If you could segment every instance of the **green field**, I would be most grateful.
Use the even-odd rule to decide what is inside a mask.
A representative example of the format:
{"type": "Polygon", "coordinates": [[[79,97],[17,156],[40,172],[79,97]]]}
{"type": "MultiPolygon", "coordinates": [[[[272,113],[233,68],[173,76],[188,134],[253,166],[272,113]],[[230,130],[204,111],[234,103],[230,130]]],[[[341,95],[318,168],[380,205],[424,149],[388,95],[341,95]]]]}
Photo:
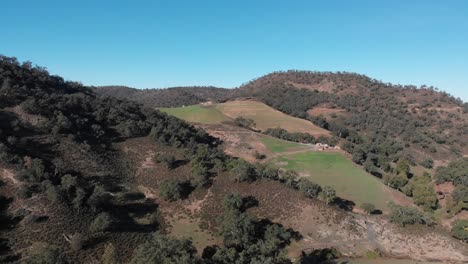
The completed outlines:
{"type": "Polygon", "coordinates": [[[193,106],[180,107],[174,108],[160,108],[159,110],[168,114],[184,120],[190,122],[196,123],[211,124],[216,124],[228,120],[228,118],[223,115],[219,110],[212,106],[191,105],[193,106]]]}
{"type": "Polygon", "coordinates": [[[271,137],[263,137],[259,140],[271,151],[277,153],[281,153],[289,151],[304,150],[304,151],[309,148],[311,148],[304,145],[297,143],[283,140],[271,137]]]}
{"type": "Polygon", "coordinates": [[[304,174],[312,181],[324,186],[332,186],[337,192],[338,196],[355,202],[357,206],[365,202],[373,203],[379,209],[387,209],[387,202],[393,200],[389,193],[384,190],[385,186],[376,178],[368,174],[359,167],[347,159],[341,153],[308,151],[306,152],[289,154],[285,153],[273,161],[273,163],[282,164],[282,168],[291,169],[304,174]]]}

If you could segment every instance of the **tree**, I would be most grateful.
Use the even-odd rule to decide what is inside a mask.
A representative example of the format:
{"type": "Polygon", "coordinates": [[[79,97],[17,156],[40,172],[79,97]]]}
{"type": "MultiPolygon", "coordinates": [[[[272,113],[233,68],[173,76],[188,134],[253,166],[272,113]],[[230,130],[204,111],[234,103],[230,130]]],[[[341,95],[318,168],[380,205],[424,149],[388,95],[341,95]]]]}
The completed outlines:
{"type": "Polygon", "coordinates": [[[104,249],[104,252],[102,256],[102,263],[105,264],[114,264],[118,263],[118,260],[116,251],[114,245],[111,243],[108,244],[107,243],[104,249]]]}
{"type": "Polygon", "coordinates": [[[417,208],[400,206],[391,202],[389,203],[390,213],[390,221],[398,224],[404,227],[406,225],[411,224],[409,225],[416,224],[424,224],[429,225],[433,223],[432,219],[428,216],[418,210],[417,208]]]}
{"type": "Polygon", "coordinates": [[[159,233],[154,233],[151,239],[138,247],[135,251],[130,262],[132,264],[172,264],[176,263],[191,264],[200,264],[200,259],[196,255],[196,250],[190,240],[178,240],[172,239],[159,233]]]}
{"type": "Polygon", "coordinates": [[[320,197],[328,204],[333,203],[336,198],[336,193],[335,189],[329,186],[325,186],[322,190],[320,194],[320,197]]]}
{"type": "Polygon", "coordinates": [[[409,175],[410,171],[410,167],[409,163],[407,159],[400,159],[397,164],[396,168],[396,172],[398,175],[402,175],[406,177],[409,175]]]}
{"type": "Polygon", "coordinates": [[[102,213],[101,213],[94,219],[89,228],[91,232],[96,233],[105,231],[111,228],[112,224],[113,224],[113,220],[110,215],[109,213],[104,212],[102,213]]]}
{"type": "Polygon", "coordinates": [[[244,203],[244,199],[242,197],[239,193],[231,193],[224,198],[224,206],[226,210],[236,210],[240,211],[243,210],[244,203]]]}
{"type": "Polygon", "coordinates": [[[304,178],[301,178],[298,183],[298,187],[300,191],[308,197],[310,198],[314,198],[318,197],[319,193],[322,191],[321,187],[317,184],[313,183],[310,181],[304,178]]]}
{"type": "Polygon", "coordinates": [[[237,210],[226,210],[224,215],[222,219],[221,230],[221,234],[223,238],[224,245],[228,247],[245,247],[249,245],[253,242],[255,233],[255,227],[252,220],[248,215],[237,210]]]}
{"type": "Polygon", "coordinates": [[[181,185],[178,181],[174,180],[167,180],[163,182],[162,182],[159,189],[161,197],[166,200],[169,201],[174,201],[182,199],[182,189],[181,185]]]}
{"type": "Polygon", "coordinates": [[[456,221],[455,221],[452,228],[451,232],[453,236],[465,242],[468,242],[468,220],[464,219],[460,219],[456,221]]]}
{"type": "Polygon", "coordinates": [[[411,184],[412,193],[413,197],[413,200],[417,205],[422,207],[426,211],[431,211],[437,208],[438,204],[438,201],[430,175],[426,174],[425,175],[416,177],[411,184]]]}
{"type": "Polygon", "coordinates": [[[154,161],[157,163],[164,163],[167,168],[170,169],[174,169],[176,165],[177,160],[176,159],[173,155],[161,153],[157,153],[155,156],[154,161]]]}
{"type": "Polygon", "coordinates": [[[375,210],[375,205],[374,205],[370,203],[365,203],[361,204],[361,209],[363,209],[368,215],[372,214],[375,210]]]}
{"type": "Polygon", "coordinates": [[[256,179],[257,175],[256,171],[254,166],[245,161],[239,159],[239,160],[234,161],[232,170],[231,171],[231,175],[232,173],[234,179],[239,182],[246,181],[253,181],[256,179]]]}

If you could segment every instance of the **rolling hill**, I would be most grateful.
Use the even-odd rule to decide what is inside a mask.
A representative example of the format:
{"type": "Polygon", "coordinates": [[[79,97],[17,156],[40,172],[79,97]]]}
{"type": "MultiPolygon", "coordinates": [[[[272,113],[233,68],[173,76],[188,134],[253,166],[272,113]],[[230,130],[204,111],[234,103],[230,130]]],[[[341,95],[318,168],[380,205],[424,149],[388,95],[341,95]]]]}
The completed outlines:
{"type": "MultiPolygon", "coordinates": [[[[400,193],[387,187],[350,160],[355,158],[339,149],[318,150],[316,145],[283,140],[237,124],[231,118],[249,114],[235,108],[244,107],[259,111],[259,115],[250,115],[263,128],[281,126],[285,135],[295,130],[317,135],[329,130],[339,144],[353,143],[353,148],[367,147],[370,126],[360,132],[350,129],[339,134],[331,121],[308,120],[307,113],[311,108],[310,99],[334,110],[334,95],[288,86],[281,98],[267,92],[270,87],[263,87],[264,94],[254,96],[266,105],[253,100],[250,104],[230,101],[218,104],[189,106],[207,98],[196,97],[199,88],[168,89],[153,103],[151,97],[144,105],[140,92],[129,100],[104,96],[95,91],[102,88],[87,87],[49,74],[44,68],[18,62],[15,58],[0,56],[0,263],[151,263],[224,264],[293,263],[358,261],[365,256],[459,263],[468,262],[467,245],[461,236],[465,235],[462,222],[448,223],[454,227],[451,234],[435,211],[423,211],[423,207],[407,206],[389,193],[400,193]],[[352,199],[360,206],[369,199],[383,211],[354,207],[352,199]],[[304,98],[295,102],[304,110],[303,115],[286,102],[294,98],[304,98]],[[383,199],[396,202],[383,209],[383,199]],[[160,111],[154,107],[185,106],[178,108],[167,108],[160,111]],[[370,191],[359,196],[355,189],[370,191]],[[171,115],[192,120],[192,124],[171,115]],[[362,142],[349,137],[362,137],[362,142]]],[[[463,160],[438,169],[434,177],[441,183],[455,184],[453,200],[464,199],[465,164],[463,160]]],[[[410,175],[410,165],[398,160],[395,166],[396,177],[408,177],[415,199],[423,186],[432,186],[426,176],[410,175]]],[[[241,88],[233,91],[220,90],[212,99],[229,98],[238,93],[256,93],[255,89],[241,88]]],[[[201,88],[203,95],[215,88],[201,88]]]]}

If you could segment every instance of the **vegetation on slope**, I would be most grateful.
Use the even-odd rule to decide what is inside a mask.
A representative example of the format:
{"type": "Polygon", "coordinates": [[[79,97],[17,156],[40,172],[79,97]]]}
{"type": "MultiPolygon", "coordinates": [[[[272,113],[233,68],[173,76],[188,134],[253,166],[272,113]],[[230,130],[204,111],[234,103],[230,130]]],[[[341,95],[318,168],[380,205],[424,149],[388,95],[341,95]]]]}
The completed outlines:
{"type": "Polygon", "coordinates": [[[175,87],[163,89],[138,89],[121,86],[104,86],[95,88],[94,91],[98,94],[105,96],[117,97],[118,99],[122,99],[134,101],[141,103],[147,107],[151,108],[178,107],[199,104],[210,100],[216,102],[223,101],[229,98],[232,90],[228,89],[208,86],[209,87],[199,87],[195,86],[191,87],[175,87]]]}

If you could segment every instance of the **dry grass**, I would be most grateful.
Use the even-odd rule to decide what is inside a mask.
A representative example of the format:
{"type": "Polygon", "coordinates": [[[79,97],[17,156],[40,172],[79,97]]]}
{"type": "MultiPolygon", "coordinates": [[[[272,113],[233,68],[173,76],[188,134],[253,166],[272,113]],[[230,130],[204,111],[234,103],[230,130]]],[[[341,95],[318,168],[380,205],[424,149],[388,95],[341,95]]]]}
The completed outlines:
{"type": "Polygon", "coordinates": [[[299,132],[308,133],[314,136],[327,136],[331,134],[328,131],[316,126],[309,121],[287,115],[260,102],[249,100],[237,100],[235,101],[231,101],[218,105],[217,108],[225,115],[233,119],[240,116],[252,119],[256,122],[256,128],[264,131],[269,128],[275,128],[279,127],[287,130],[290,132],[299,132]]]}

